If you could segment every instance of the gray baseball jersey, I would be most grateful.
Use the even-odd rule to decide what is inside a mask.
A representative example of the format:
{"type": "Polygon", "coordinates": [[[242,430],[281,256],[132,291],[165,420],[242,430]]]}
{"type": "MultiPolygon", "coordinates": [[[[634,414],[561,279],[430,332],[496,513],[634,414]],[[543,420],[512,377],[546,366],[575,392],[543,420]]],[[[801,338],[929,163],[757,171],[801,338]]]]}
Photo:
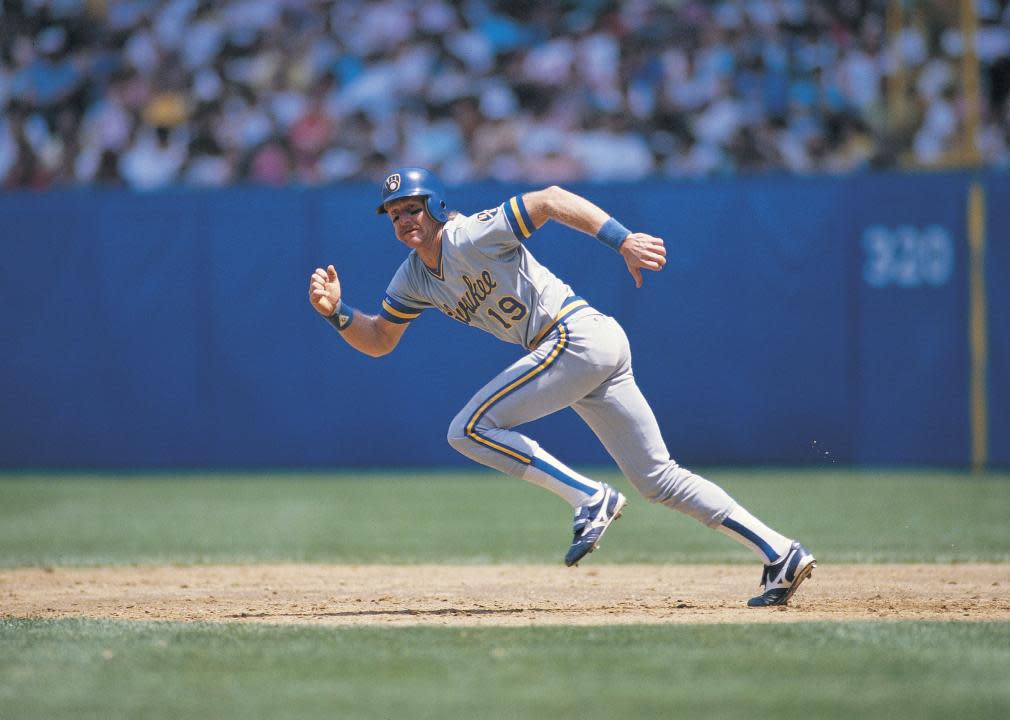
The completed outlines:
{"type": "Polygon", "coordinates": [[[530,237],[534,228],[520,196],[512,198],[500,206],[469,216],[457,215],[446,223],[442,237],[442,249],[437,270],[427,267],[416,252],[412,252],[397,271],[387,290],[381,315],[393,323],[410,322],[428,308],[435,308],[457,321],[489,332],[502,340],[529,348],[535,347],[547,329],[565,312],[584,306],[585,302],[573,296],[571,288],[538,262],[520,240],[530,237]]]}
{"type": "Polygon", "coordinates": [[[679,509],[709,526],[717,526],[735,507],[734,501],[716,485],[678,465],[670,457],[653,414],[634,379],[628,341],[617,321],[596,311],[536,259],[523,244],[535,229],[519,195],[497,207],[469,216],[458,215],[445,223],[438,269],[428,268],[413,251],[400,267],[388,287],[380,315],[392,323],[408,323],[432,307],[458,321],[485,330],[506,341],[524,346],[529,352],[499,374],[475,395],[449,425],[449,444],[473,460],[548,488],[576,507],[598,492],[601,484],[578,473],[543,450],[535,441],[512,428],[571,406],[593,430],[624,473],[646,498],[679,509]]]}

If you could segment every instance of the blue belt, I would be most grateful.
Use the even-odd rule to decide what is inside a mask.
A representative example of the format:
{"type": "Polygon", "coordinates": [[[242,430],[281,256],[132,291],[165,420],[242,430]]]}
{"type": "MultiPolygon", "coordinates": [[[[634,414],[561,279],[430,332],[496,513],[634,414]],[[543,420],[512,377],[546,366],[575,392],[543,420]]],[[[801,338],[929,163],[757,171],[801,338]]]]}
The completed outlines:
{"type": "Polygon", "coordinates": [[[589,307],[588,302],[579,296],[570,296],[564,302],[561,309],[548,326],[540,331],[529,345],[530,349],[537,347],[543,339],[561,323],[568,318],[580,310],[589,307]]]}

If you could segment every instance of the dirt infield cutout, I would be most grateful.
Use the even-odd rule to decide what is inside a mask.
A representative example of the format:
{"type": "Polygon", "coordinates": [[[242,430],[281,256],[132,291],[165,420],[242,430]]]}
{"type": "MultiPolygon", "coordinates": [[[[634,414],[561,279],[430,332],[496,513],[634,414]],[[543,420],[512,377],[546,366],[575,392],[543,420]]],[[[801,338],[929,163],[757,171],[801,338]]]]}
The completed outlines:
{"type": "Polygon", "coordinates": [[[577,568],[537,565],[272,565],[176,567],[28,568],[0,570],[0,616],[7,618],[93,618],[328,625],[435,625],[458,626],[590,625],[653,623],[722,623],[843,620],[1010,620],[1010,564],[821,565],[786,608],[748,610],[744,602],[757,588],[759,568],[734,565],[587,565],[577,568]]]}

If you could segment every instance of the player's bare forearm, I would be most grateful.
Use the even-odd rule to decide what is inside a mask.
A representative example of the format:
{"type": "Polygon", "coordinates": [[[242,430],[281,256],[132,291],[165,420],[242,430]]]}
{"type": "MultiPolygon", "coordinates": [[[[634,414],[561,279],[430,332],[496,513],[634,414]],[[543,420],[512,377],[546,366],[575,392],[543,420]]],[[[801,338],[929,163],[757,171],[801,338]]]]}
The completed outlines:
{"type": "Polygon", "coordinates": [[[551,186],[545,189],[524,194],[523,201],[534,225],[539,228],[550,219],[589,235],[595,235],[609,216],[606,212],[588,199],[557,186],[551,186]]]}
{"type": "MultiPolygon", "coordinates": [[[[523,201],[532,221],[538,229],[549,220],[554,220],[592,236],[597,236],[610,217],[605,211],[587,199],[557,186],[552,186],[542,190],[524,194],[523,201]]],[[[643,284],[641,268],[659,272],[667,262],[663,239],[646,234],[626,231],[621,225],[616,225],[625,236],[614,241],[625,262],[638,288],[643,284]]]]}
{"type": "Polygon", "coordinates": [[[316,268],[309,281],[309,301],[317,312],[325,318],[334,318],[338,312],[343,316],[345,312],[350,320],[349,324],[340,323],[340,335],[347,343],[364,354],[377,357],[387,354],[394,349],[406,328],[406,324],[401,325],[392,323],[378,316],[367,315],[342,304],[342,291],[338,275],[333,265],[329,265],[326,269],[316,268]]]}
{"type": "Polygon", "coordinates": [[[399,325],[391,323],[379,316],[367,315],[359,311],[355,311],[351,324],[339,333],[344,340],[353,348],[372,357],[379,357],[390,353],[396,346],[407,325],[399,325]]]}

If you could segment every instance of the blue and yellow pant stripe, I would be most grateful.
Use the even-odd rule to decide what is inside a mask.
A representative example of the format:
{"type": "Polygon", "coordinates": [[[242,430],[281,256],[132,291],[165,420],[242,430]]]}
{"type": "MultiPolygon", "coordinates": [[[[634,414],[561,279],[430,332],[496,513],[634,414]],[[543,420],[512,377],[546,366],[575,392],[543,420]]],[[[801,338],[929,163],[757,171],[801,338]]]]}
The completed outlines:
{"type": "Polygon", "coordinates": [[[569,331],[564,322],[551,324],[559,329],[558,337],[554,345],[544,358],[537,365],[495,392],[479,406],[465,425],[466,437],[479,444],[525,465],[534,467],[564,484],[588,495],[592,495],[596,489],[588,486],[568,474],[562,469],[543,460],[497,442],[479,432],[477,428],[481,419],[496,403],[513,394],[549,369],[563,354],[569,344],[569,331]]]}
{"type": "Polygon", "coordinates": [[[506,220],[517,239],[522,240],[529,239],[536,229],[525,207],[522,196],[512,196],[504,205],[504,215],[506,220]]]}
{"type": "Polygon", "coordinates": [[[484,414],[504,398],[509,396],[544,372],[561,357],[569,343],[568,334],[568,327],[561,325],[558,340],[540,362],[503,388],[494,393],[480,405],[467,422],[467,436],[474,441],[521,462],[525,465],[532,465],[533,458],[527,454],[501,444],[484,435],[477,431],[477,426],[484,414]]]}
{"type": "Polygon", "coordinates": [[[529,465],[533,463],[533,458],[521,452],[497,443],[478,432],[476,428],[484,414],[497,403],[533,380],[553,365],[564,352],[569,341],[567,327],[562,324],[559,328],[559,336],[557,341],[544,358],[535,366],[516,379],[494,393],[483,403],[477,409],[468,421],[465,427],[466,436],[476,442],[522,463],[529,465]]]}

